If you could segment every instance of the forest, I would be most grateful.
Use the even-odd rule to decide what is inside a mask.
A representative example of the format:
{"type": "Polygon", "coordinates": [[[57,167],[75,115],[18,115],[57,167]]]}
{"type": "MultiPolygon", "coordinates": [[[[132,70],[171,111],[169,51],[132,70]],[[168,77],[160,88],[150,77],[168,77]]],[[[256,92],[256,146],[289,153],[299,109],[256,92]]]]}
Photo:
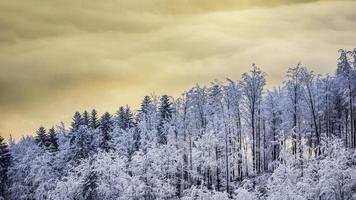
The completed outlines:
{"type": "Polygon", "coordinates": [[[205,200],[226,200],[230,199],[249,200],[356,200],[356,50],[340,49],[339,58],[335,58],[335,73],[323,75],[316,74],[301,63],[291,67],[286,71],[283,84],[268,90],[266,84],[267,75],[255,63],[237,80],[214,81],[208,86],[195,86],[177,98],[166,95],[158,96],[145,96],[138,110],[133,110],[127,105],[119,107],[116,113],[105,113],[100,116],[95,109],[86,111],[75,112],[68,128],[63,123],[50,127],[39,127],[36,133],[24,137],[18,141],[11,139],[7,142],[0,136],[0,199],[5,200],[150,200],[158,199],[205,200]]]}

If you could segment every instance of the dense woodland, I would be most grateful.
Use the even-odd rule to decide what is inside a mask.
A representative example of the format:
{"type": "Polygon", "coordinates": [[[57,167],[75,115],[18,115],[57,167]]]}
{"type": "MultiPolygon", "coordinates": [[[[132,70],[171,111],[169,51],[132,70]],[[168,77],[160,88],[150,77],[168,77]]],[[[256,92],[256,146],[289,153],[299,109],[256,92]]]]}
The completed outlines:
{"type": "Polygon", "coordinates": [[[129,106],[120,107],[115,114],[104,113],[100,118],[95,110],[74,113],[70,128],[65,128],[64,123],[48,129],[40,127],[35,136],[27,136],[15,143],[12,139],[6,144],[0,137],[0,199],[31,200],[59,199],[63,200],[130,199],[136,200],[167,199],[191,200],[195,199],[214,200],[234,199],[249,200],[261,199],[286,200],[290,199],[297,200],[315,199],[322,200],[347,200],[356,199],[356,68],[356,50],[340,50],[334,75],[318,75],[299,64],[287,70],[284,84],[271,90],[266,89],[266,74],[255,65],[237,81],[228,79],[224,82],[215,81],[206,87],[196,86],[184,93],[177,99],[167,96],[145,96],[138,111],[132,111],[129,106]]]}

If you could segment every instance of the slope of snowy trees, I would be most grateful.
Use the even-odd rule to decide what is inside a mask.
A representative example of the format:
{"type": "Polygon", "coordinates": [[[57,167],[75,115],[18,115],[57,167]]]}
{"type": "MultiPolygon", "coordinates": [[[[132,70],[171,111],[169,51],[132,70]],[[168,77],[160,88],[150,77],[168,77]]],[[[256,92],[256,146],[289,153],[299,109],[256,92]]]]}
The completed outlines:
{"type": "Polygon", "coordinates": [[[255,65],[237,81],[228,79],[226,83],[214,82],[208,87],[195,86],[177,99],[164,95],[160,97],[145,96],[139,110],[134,112],[127,106],[120,107],[115,114],[104,113],[100,118],[95,110],[75,113],[70,128],[65,128],[63,124],[47,130],[43,127],[39,128],[35,137],[28,136],[15,143],[11,140],[8,145],[0,137],[0,199],[27,200],[59,199],[64,200],[111,200],[118,199],[149,200],[153,199],[212,200],[237,199],[246,200],[285,200],[290,199],[347,200],[356,199],[356,49],[353,51],[341,50],[335,75],[318,75],[299,64],[288,69],[282,86],[269,90],[265,89],[267,75],[255,65]]]}

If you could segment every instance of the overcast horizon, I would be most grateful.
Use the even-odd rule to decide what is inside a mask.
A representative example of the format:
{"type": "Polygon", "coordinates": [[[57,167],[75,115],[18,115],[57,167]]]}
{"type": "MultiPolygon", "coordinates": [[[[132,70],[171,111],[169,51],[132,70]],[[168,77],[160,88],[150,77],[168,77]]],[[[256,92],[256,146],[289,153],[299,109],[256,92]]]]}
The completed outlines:
{"type": "Polygon", "coordinates": [[[74,112],[95,108],[101,113],[107,111],[114,113],[119,106],[126,104],[136,109],[144,96],[154,93],[158,95],[166,94],[176,97],[196,84],[207,85],[216,79],[223,81],[227,78],[239,80],[243,72],[248,71],[253,63],[267,73],[267,84],[269,88],[281,84],[288,67],[293,67],[299,62],[317,73],[335,73],[339,48],[352,50],[356,40],[356,2],[351,0],[340,1],[334,0],[294,0],[287,3],[283,0],[255,1],[241,0],[223,0],[218,2],[212,0],[172,1],[158,0],[143,1],[139,0],[80,1],[58,0],[51,1],[39,0],[2,0],[0,4],[0,98],[0,134],[6,138],[11,134],[16,139],[27,134],[34,134],[37,128],[42,125],[48,128],[62,121],[68,126],[74,112]]]}

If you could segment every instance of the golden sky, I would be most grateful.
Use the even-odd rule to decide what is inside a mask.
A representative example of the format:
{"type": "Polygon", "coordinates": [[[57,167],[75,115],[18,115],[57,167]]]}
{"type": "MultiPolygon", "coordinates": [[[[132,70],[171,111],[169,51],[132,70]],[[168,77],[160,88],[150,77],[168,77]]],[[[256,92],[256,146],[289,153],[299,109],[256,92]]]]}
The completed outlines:
{"type": "Polygon", "coordinates": [[[74,111],[95,108],[101,113],[105,111],[114,112],[119,106],[128,104],[136,108],[144,95],[154,93],[158,95],[165,93],[176,97],[197,83],[205,86],[215,79],[222,80],[227,77],[237,80],[254,62],[268,73],[268,87],[281,83],[287,68],[295,65],[300,61],[318,73],[334,73],[338,48],[353,49],[356,45],[356,1],[328,0],[315,1],[311,0],[104,0],[0,0],[0,134],[7,138],[10,133],[16,138],[33,133],[41,125],[48,127],[63,121],[68,125],[74,111]]]}

